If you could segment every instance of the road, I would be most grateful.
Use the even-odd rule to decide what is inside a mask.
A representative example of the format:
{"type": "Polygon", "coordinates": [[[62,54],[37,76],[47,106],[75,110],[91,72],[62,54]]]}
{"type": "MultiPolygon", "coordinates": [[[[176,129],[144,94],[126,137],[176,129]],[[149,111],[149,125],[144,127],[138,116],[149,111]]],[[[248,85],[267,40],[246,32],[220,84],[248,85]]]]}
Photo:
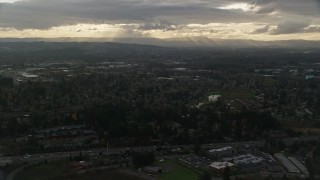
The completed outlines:
{"type": "MultiPolygon", "coordinates": [[[[51,161],[63,159],[68,159],[70,155],[75,156],[79,155],[79,151],[73,151],[69,152],[62,152],[46,153],[34,154],[26,156],[10,156],[5,158],[12,160],[12,164],[16,164],[24,162],[37,162],[46,160],[51,161]]],[[[202,148],[207,149],[218,147],[228,146],[237,147],[249,146],[256,147],[263,147],[265,143],[265,141],[247,141],[245,142],[235,142],[223,143],[205,144],[201,145],[202,148]]],[[[125,147],[121,147],[123,148],[109,148],[109,151],[105,148],[94,149],[82,151],[82,155],[86,155],[95,156],[99,155],[99,153],[118,154],[127,150],[129,148],[125,147]]],[[[300,137],[286,138],[282,139],[286,145],[290,145],[296,142],[310,141],[319,140],[320,136],[310,136],[306,137],[300,137]]],[[[149,146],[147,147],[132,147],[131,150],[136,151],[152,151],[156,148],[153,146],[149,146]]],[[[169,147],[172,149],[179,148],[179,147],[184,148],[191,148],[195,145],[174,145],[169,147]]]]}
{"type": "MultiPolygon", "coordinates": [[[[12,164],[18,164],[27,162],[31,163],[35,163],[46,160],[51,161],[66,159],[68,159],[70,155],[75,156],[79,155],[79,151],[73,151],[71,152],[63,152],[45,153],[35,154],[24,156],[10,156],[5,158],[12,161],[12,164]]],[[[207,149],[219,147],[231,146],[236,148],[237,147],[251,146],[252,147],[262,147],[265,145],[265,141],[248,141],[244,142],[237,142],[221,143],[205,144],[201,145],[202,148],[207,149]]],[[[105,154],[107,153],[111,155],[112,154],[120,154],[128,149],[126,146],[121,148],[109,148],[108,150],[105,148],[94,149],[83,151],[81,151],[83,155],[98,156],[101,152],[105,154]]],[[[307,137],[302,137],[286,138],[282,139],[286,145],[290,145],[296,142],[302,142],[318,140],[320,139],[320,136],[309,136],[307,137]]],[[[131,150],[136,151],[152,151],[156,148],[153,146],[149,146],[147,147],[132,147],[131,150]]],[[[12,180],[16,173],[20,171],[20,170],[25,167],[21,167],[10,173],[5,179],[8,180],[12,180]]],[[[174,145],[169,147],[172,149],[179,148],[191,148],[195,145],[174,145]]],[[[2,171],[0,173],[0,180],[4,179],[2,171]]]]}

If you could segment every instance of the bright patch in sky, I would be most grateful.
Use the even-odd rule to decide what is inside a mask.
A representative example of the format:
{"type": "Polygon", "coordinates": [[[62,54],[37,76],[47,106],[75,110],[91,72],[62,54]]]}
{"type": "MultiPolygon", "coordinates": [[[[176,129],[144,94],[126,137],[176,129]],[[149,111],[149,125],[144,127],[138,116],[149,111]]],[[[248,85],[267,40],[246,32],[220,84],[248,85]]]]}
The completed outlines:
{"type": "MultiPolygon", "coordinates": [[[[26,29],[20,30],[12,28],[0,28],[0,38],[59,38],[63,37],[74,38],[84,38],[90,40],[90,38],[96,38],[102,41],[104,39],[109,41],[113,39],[122,38],[156,38],[160,39],[173,38],[191,38],[196,37],[195,39],[203,37],[203,38],[216,39],[249,39],[262,41],[279,40],[286,40],[295,39],[292,37],[298,37],[298,39],[311,40],[320,40],[319,34],[313,31],[318,29],[320,26],[311,26],[307,29],[311,33],[291,34],[285,34],[273,35],[267,32],[258,34],[253,33],[269,24],[257,23],[252,23],[220,23],[198,24],[191,24],[181,25],[173,29],[165,31],[162,29],[153,29],[149,30],[141,29],[141,24],[83,24],[60,26],[42,30],[40,29],[26,29]]],[[[277,29],[277,26],[269,26],[270,31],[277,29]]]]}
{"type": "Polygon", "coordinates": [[[0,3],[13,3],[18,1],[20,0],[0,0],[0,3]]]}
{"type": "Polygon", "coordinates": [[[252,11],[253,11],[254,8],[250,5],[246,3],[233,3],[235,4],[231,4],[224,6],[218,7],[219,9],[230,10],[241,10],[245,12],[252,11]]]}

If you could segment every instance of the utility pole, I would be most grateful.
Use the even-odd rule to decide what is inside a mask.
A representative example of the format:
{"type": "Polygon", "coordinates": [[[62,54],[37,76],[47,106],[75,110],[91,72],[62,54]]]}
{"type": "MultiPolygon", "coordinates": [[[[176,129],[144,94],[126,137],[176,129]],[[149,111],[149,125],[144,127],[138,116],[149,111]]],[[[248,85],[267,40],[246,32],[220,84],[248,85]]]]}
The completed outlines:
{"type": "Polygon", "coordinates": [[[109,143],[108,132],[104,132],[104,138],[107,144],[107,155],[109,155],[109,143]]]}
{"type": "Polygon", "coordinates": [[[109,155],[109,142],[107,140],[107,155],[109,155]]]}

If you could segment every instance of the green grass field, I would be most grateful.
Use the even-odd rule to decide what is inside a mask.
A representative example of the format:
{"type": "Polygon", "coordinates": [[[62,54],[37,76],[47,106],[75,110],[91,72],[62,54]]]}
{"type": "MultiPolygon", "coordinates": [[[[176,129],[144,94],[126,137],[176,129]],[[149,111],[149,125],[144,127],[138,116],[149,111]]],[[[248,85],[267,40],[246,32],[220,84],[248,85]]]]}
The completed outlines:
{"type": "Polygon", "coordinates": [[[255,96],[255,91],[247,89],[231,89],[233,90],[229,90],[224,93],[223,92],[223,97],[225,97],[226,99],[230,99],[247,98],[254,98],[255,96]]]}
{"type": "Polygon", "coordinates": [[[125,174],[115,170],[111,171],[100,170],[102,171],[98,171],[86,173],[79,175],[71,177],[73,178],[69,178],[66,180],[145,180],[143,179],[138,177],[125,174]]]}
{"type": "Polygon", "coordinates": [[[248,89],[244,88],[233,88],[235,89],[230,89],[222,91],[215,91],[208,93],[208,96],[213,95],[222,95],[223,98],[226,99],[230,100],[240,98],[247,98],[251,99],[255,98],[255,93],[257,93],[253,90],[248,89]]]}
{"type": "Polygon", "coordinates": [[[223,94],[222,91],[212,91],[214,92],[209,92],[207,96],[214,95],[222,95],[223,94]]]}
{"type": "Polygon", "coordinates": [[[90,172],[79,174],[72,169],[68,161],[59,161],[61,162],[56,162],[32,166],[21,171],[14,177],[14,180],[107,180],[105,179],[112,180],[142,180],[141,178],[133,176],[128,175],[115,170],[98,170],[90,172]]]}
{"type": "Polygon", "coordinates": [[[159,180],[192,180],[196,180],[198,179],[198,175],[194,172],[185,167],[181,166],[182,165],[177,165],[172,171],[165,173],[159,177],[159,180]]]}
{"type": "MultiPolygon", "coordinates": [[[[58,162],[45,163],[31,166],[24,169],[16,174],[13,180],[107,180],[142,180],[140,177],[132,176],[121,172],[116,170],[96,170],[79,174],[72,167],[69,161],[56,161],[58,162]]],[[[156,165],[160,166],[169,171],[162,174],[157,177],[158,180],[197,180],[199,175],[195,172],[179,164],[172,160],[168,159],[162,162],[157,162],[156,165]]]]}

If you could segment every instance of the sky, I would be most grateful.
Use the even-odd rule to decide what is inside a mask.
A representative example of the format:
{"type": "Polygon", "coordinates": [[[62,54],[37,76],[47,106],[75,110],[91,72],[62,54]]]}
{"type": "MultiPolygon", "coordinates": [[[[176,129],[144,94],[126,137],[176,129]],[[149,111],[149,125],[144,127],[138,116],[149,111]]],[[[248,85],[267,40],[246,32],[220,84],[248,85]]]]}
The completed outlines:
{"type": "Polygon", "coordinates": [[[62,37],[75,38],[139,38],[157,38],[162,39],[173,38],[186,38],[237,39],[269,41],[302,39],[320,41],[320,0],[0,0],[0,38],[58,38],[62,37]]]}

